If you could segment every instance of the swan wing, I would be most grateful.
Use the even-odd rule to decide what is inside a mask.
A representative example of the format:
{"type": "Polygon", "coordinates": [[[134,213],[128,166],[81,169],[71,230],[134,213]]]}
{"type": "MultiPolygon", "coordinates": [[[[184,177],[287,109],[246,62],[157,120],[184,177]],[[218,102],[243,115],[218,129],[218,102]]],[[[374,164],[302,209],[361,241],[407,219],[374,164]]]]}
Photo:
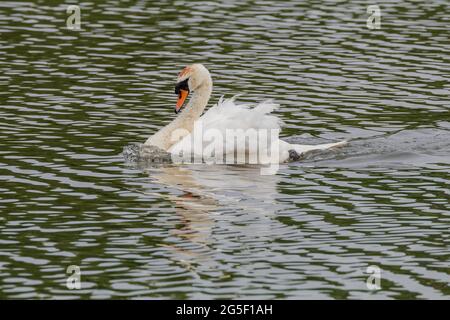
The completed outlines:
{"type": "Polygon", "coordinates": [[[220,98],[219,102],[208,110],[200,119],[203,123],[205,129],[217,129],[225,132],[226,129],[280,129],[282,122],[277,116],[269,114],[273,111],[279,108],[279,104],[273,104],[270,100],[264,101],[253,107],[251,105],[243,104],[238,104],[235,102],[236,96],[230,99],[226,99],[220,98]]]}
{"type": "MultiPolygon", "coordinates": [[[[237,104],[235,101],[236,97],[229,99],[225,99],[221,98],[217,104],[212,107],[195,123],[193,131],[170,149],[170,153],[191,152],[198,153],[199,150],[201,153],[206,146],[210,149],[225,147],[224,152],[226,154],[234,152],[247,154],[249,150],[245,142],[249,135],[265,130],[268,137],[271,129],[280,130],[282,122],[279,118],[270,113],[280,107],[269,100],[264,101],[255,106],[244,104],[237,104]],[[199,140],[195,138],[196,134],[204,139],[199,140]],[[203,146],[193,150],[201,142],[203,146]],[[236,139],[233,144],[229,139],[236,139]]],[[[278,139],[278,130],[276,137],[278,139]]]]}

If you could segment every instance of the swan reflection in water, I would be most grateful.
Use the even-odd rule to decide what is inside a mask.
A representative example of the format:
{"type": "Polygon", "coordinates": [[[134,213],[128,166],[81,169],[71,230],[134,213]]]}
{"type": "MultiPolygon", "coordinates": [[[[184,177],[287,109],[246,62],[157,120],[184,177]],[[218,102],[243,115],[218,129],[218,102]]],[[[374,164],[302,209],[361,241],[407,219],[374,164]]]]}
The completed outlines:
{"type": "Polygon", "coordinates": [[[165,199],[171,202],[182,226],[171,229],[171,234],[177,237],[176,244],[165,243],[165,247],[170,247],[177,257],[174,259],[188,264],[201,261],[210,260],[211,255],[229,247],[230,242],[241,242],[237,239],[251,237],[255,239],[271,236],[271,220],[276,212],[283,205],[277,202],[278,193],[277,188],[280,179],[280,175],[260,175],[260,166],[214,165],[167,166],[147,169],[151,181],[170,191],[164,195],[165,199]]]}

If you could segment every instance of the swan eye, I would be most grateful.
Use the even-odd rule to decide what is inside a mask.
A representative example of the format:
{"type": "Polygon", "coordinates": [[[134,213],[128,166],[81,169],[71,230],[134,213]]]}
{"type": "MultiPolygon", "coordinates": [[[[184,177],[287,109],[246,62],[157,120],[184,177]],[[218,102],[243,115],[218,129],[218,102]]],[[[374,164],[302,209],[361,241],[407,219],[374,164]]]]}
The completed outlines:
{"type": "Polygon", "coordinates": [[[189,92],[189,87],[188,82],[189,78],[176,84],[175,89],[175,94],[177,94],[177,96],[180,92],[180,90],[184,90],[189,92]]]}

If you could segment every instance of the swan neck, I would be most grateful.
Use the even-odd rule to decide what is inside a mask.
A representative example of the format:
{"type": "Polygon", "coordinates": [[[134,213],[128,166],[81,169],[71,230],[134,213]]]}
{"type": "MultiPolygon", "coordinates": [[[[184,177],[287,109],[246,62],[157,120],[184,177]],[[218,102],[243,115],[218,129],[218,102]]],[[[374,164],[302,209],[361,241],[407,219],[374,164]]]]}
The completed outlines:
{"type": "Polygon", "coordinates": [[[188,104],[185,109],[180,116],[182,118],[192,118],[193,121],[197,120],[201,115],[206,107],[211,95],[212,91],[212,83],[209,79],[209,81],[205,81],[202,85],[195,90],[188,104]]]}
{"type": "MultiPolygon", "coordinates": [[[[169,152],[170,147],[178,141],[173,139],[173,133],[180,129],[184,129],[186,133],[192,132],[196,120],[198,120],[206,107],[212,92],[212,81],[209,76],[199,87],[195,89],[191,98],[186,106],[179,116],[155,134],[147,139],[145,143],[147,145],[153,145],[169,152]]],[[[178,136],[177,136],[179,138],[183,138],[178,136]]]]}

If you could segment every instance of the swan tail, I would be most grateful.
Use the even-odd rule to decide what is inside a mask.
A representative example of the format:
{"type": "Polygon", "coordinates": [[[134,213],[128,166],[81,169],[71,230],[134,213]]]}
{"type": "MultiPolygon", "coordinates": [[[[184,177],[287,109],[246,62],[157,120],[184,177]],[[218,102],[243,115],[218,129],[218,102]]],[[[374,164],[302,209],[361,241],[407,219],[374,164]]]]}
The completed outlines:
{"type": "Polygon", "coordinates": [[[307,145],[291,144],[291,148],[300,156],[312,151],[321,151],[333,149],[338,148],[345,146],[348,142],[345,140],[342,141],[334,143],[323,144],[315,145],[307,145]]]}

